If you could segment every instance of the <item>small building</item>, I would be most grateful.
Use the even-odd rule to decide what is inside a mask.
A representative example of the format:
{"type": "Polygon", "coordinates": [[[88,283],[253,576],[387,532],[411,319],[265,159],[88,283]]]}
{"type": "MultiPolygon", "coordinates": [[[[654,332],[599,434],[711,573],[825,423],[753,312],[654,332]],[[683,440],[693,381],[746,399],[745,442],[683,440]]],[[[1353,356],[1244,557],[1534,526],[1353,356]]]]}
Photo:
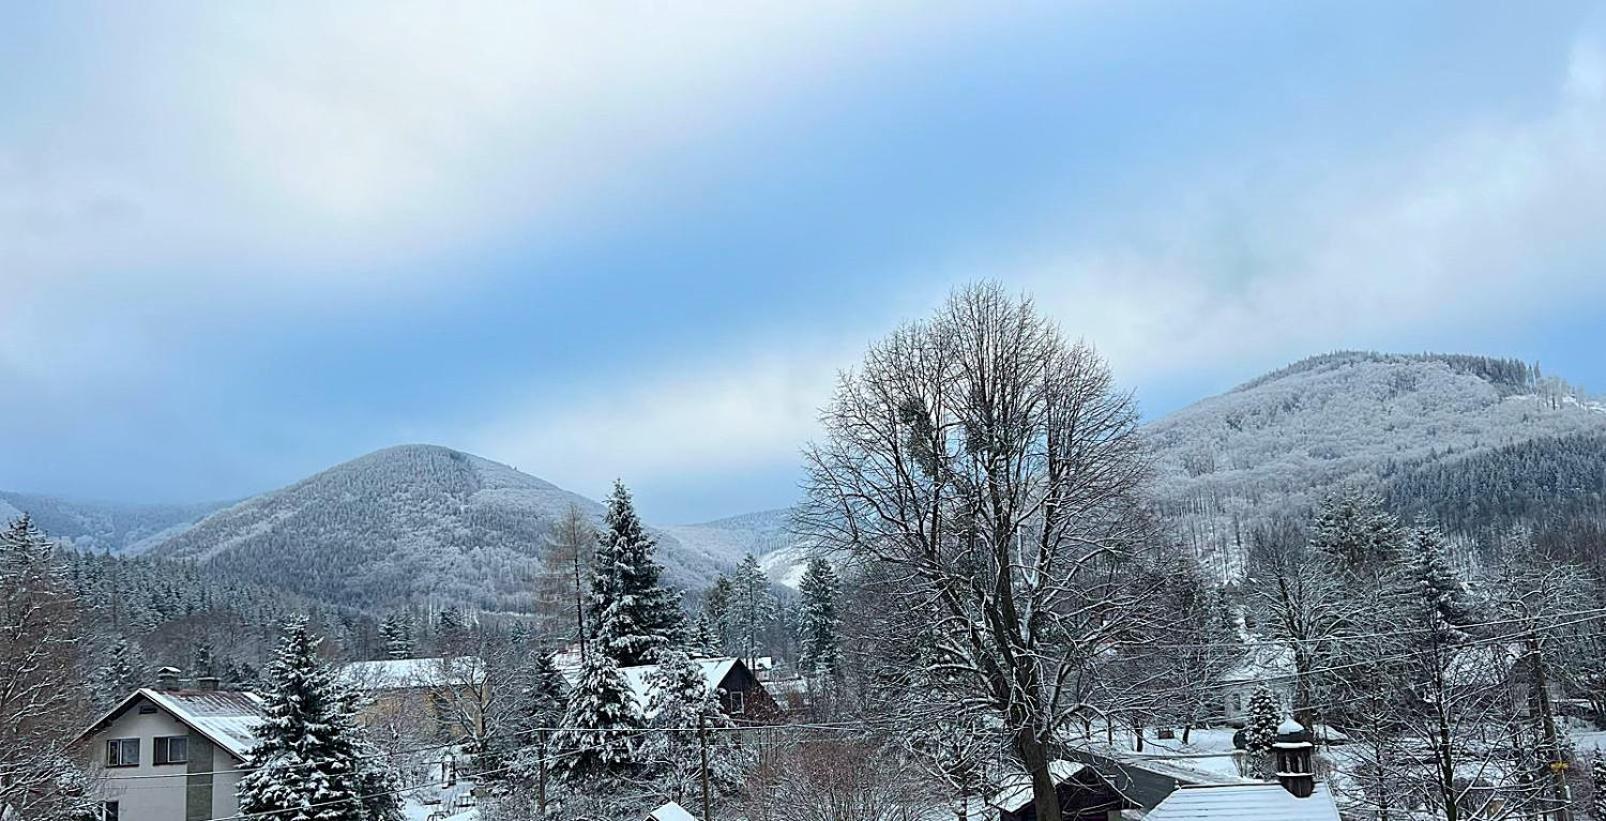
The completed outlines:
{"type": "Polygon", "coordinates": [[[1220,676],[1221,716],[1226,723],[1241,727],[1247,718],[1249,700],[1258,689],[1265,687],[1273,692],[1284,705],[1292,705],[1296,669],[1292,649],[1278,641],[1257,641],[1249,644],[1239,662],[1220,676]]]}
{"type": "MultiPolygon", "coordinates": [[[[709,692],[718,694],[722,711],[728,716],[756,720],[769,720],[780,714],[780,708],[764,686],[741,659],[733,657],[693,658],[693,662],[701,669],[709,692]]],[[[641,712],[647,715],[651,692],[650,680],[660,665],[652,664],[620,668],[641,712]]],[[[558,669],[570,687],[577,685],[583,672],[579,666],[563,666],[558,669]]]]}
{"type": "Polygon", "coordinates": [[[105,821],[176,821],[232,817],[239,812],[237,789],[249,751],[258,743],[257,730],[264,718],[262,698],[251,692],[216,690],[216,679],[200,679],[196,689],[138,689],[89,727],[78,738],[90,769],[101,773],[96,793],[105,821]]]}
{"type": "Polygon", "coordinates": [[[650,812],[646,817],[645,821],[700,821],[696,817],[676,802],[671,801],[650,812]]]}
{"type": "Polygon", "coordinates": [[[393,659],[356,662],[344,665],[339,670],[339,681],[368,697],[359,716],[365,725],[406,737],[459,740],[484,736],[486,721],[485,713],[493,701],[484,660],[476,656],[393,659]]]}
{"type": "MultiPolygon", "coordinates": [[[[1118,821],[1123,811],[1137,806],[1124,797],[1092,768],[1082,763],[1057,759],[1049,764],[1049,773],[1054,782],[1062,817],[1068,821],[1118,821]]],[[[999,812],[999,821],[1037,821],[1030,775],[1024,772],[1017,772],[1007,776],[988,800],[988,805],[999,812]]]]}

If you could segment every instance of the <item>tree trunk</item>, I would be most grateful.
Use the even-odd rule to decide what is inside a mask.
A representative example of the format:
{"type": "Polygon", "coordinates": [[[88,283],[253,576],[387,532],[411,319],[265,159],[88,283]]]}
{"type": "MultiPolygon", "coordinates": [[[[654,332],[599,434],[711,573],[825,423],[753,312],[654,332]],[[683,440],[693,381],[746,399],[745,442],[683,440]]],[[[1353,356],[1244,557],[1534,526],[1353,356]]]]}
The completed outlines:
{"type": "Polygon", "coordinates": [[[1037,821],[1063,821],[1054,782],[1049,769],[1048,752],[1043,743],[1029,727],[1015,731],[1014,745],[1023,765],[1031,777],[1033,800],[1037,821]]]}

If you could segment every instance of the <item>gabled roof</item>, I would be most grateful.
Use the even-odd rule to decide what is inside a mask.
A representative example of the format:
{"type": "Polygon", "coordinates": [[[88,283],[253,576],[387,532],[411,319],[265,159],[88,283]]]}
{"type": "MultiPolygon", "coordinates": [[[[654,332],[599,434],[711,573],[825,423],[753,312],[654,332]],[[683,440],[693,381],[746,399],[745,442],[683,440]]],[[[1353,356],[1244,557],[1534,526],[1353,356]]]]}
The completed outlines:
{"type": "Polygon", "coordinates": [[[486,674],[484,662],[474,655],[457,657],[392,659],[349,663],[339,668],[338,677],[342,683],[370,692],[388,690],[454,687],[470,684],[477,685],[485,681],[486,674]]]}
{"type": "Polygon", "coordinates": [[[256,731],[264,719],[263,699],[254,693],[241,691],[165,690],[142,688],[133,693],[79,735],[80,741],[104,728],[140,700],[147,700],[177,720],[242,761],[259,741],[256,731]]]}
{"type": "MultiPolygon", "coordinates": [[[[1014,813],[1033,801],[1031,777],[1029,773],[1016,771],[1005,777],[1000,784],[998,789],[988,800],[988,806],[1014,813]]],[[[1086,769],[1086,765],[1061,759],[1051,761],[1048,766],[1050,776],[1056,788],[1086,769]]]]}
{"type": "Polygon", "coordinates": [[[1221,682],[1256,682],[1293,678],[1296,672],[1292,648],[1281,642],[1270,640],[1258,640],[1247,643],[1240,661],[1220,676],[1221,682]]]}
{"type": "MultiPolygon", "coordinates": [[[[639,709],[647,719],[653,717],[648,711],[651,692],[650,678],[660,665],[650,664],[620,668],[639,709]]],[[[708,692],[715,692],[730,673],[742,661],[733,657],[715,657],[691,660],[701,669],[708,692]]],[[[577,666],[563,666],[558,669],[570,687],[578,686],[583,670],[577,666]]]]}
{"type": "Polygon", "coordinates": [[[1239,785],[1183,786],[1175,791],[1146,816],[1146,821],[1341,821],[1335,802],[1324,784],[1317,784],[1312,796],[1298,799],[1277,783],[1239,785]]]}
{"type": "Polygon", "coordinates": [[[696,817],[676,802],[671,801],[652,811],[647,817],[648,821],[699,821],[696,817]]]}

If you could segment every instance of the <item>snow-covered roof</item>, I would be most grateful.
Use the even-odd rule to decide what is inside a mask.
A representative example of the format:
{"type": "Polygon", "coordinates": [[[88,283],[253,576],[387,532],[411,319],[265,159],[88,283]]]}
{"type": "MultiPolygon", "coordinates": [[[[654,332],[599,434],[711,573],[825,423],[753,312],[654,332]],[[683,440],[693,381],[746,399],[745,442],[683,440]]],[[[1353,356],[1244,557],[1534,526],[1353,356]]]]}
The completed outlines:
{"type": "Polygon", "coordinates": [[[648,821],[699,821],[696,817],[676,802],[671,801],[652,811],[647,817],[648,821]]]}
{"type": "MultiPolygon", "coordinates": [[[[1002,780],[999,788],[988,801],[988,805],[1010,812],[1014,812],[1032,801],[1032,789],[1031,776],[1024,772],[1014,772],[1002,780]]],[[[1060,759],[1052,761],[1048,765],[1051,778],[1057,787],[1087,768],[1083,764],[1060,759]]]]}
{"type": "Polygon", "coordinates": [[[113,720],[140,699],[147,700],[242,761],[259,740],[256,731],[264,719],[263,699],[254,693],[240,691],[168,690],[140,688],[83,732],[81,738],[92,734],[113,720]]]}
{"type": "Polygon", "coordinates": [[[1146,816],[1146,821],[1340,821],[1339,810],[1324,784],[1317,784],[1312,795],[1306,798],[1296,798],[1279,784],[1261,784],[1184,786],[1176,790],[1146,816]]]}
{"type": "MultiPolygon", "coordinates": [[[[651,664],[620,668],[639,709],[644,717],[651,718],[652,714],[648,708],[651,692],[650,678],[660,665],[651,664]]],[[[708,692],[714,692],[739,661],[735,657],[695,658],[691,661],[701,669],[708,692]]],[[[558,668],[571,688],[579,684],[583,670],[577,666],[563,666],[558,668]]]]}
{"type": "Polygon", "coordinates": [[[1296,671],[1292,649],[1284,644],[1272,641],[1257,641],[1247,645],[1244,655],[1240,661],[1221,675],[1222,682],[1256,682],[1293,677],[1296,671]]]}
{"type": "Polygon", "coordinates": [[[453,687],[484,682],[486,674],[482,660],[474,655],[457,657],[393,659],[355,662],[341,666],[338,675],[342,683],[367,691],[453,687]]]}

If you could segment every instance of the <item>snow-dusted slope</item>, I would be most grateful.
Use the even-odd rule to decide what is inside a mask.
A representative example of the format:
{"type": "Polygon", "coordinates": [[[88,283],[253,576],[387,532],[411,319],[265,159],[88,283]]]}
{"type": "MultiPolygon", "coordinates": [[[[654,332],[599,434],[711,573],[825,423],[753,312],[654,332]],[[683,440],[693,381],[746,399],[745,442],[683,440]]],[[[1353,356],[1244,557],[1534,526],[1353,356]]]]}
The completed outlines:
{"type": "Polygon", "coordinates": [[[36,524],[53,538],[84,551],[132,554],[141,552],[156,542],[181,532],[209,513],[225,506],[225,502],[176,505],[137,505],[71,500],[35,494],[0,492],[0,523],[9,522],[26,511],[36,524]]]}
{"type": "MultiPolygon", "coordinates": [[[[383,607],[410,600],[462,603],[489,609],[528,609],[533,603],[534,580],[550,526],[572,503],[597,520],[603,511],[600,503],[490,460],[437,446],[407,445],[385,449],[329,469],[283,489],[257,496],[218,512],[153,549],[155,555],[206,560],[223,569],[327,600],[360,606],[383,607]]],[[[698,587],[729,563],[699,547],[687,548],[671,535],[660,533],[660,555],[670,584],[698,587]]]]}
{"type": "Polygon", "coordinates": [[[700,524],[664,527],[684,545],[697,547],[710,554],[722,556],[733,565],[750,552],[759,557],[762,566],[773,582],[796,588],[809,554],[800,537],[792,531],[790,509],[776,509],[745,514],[700,524]]]}
{"type": "Polygon", "coordinates": [[[1381,486],[1405,472],[1532,440],[1575,433],[1606,432],[1606,417],[1596,405],[1575,400],[1557,383],[1538,380],[1520,363],[1479,358],[1342,353],[1308,359],[1253,381],[1229,393],[1206,399],[1145,426],[1156,460],[1155,496],[1163,512],[1178,526],[1180,536],[1227,571],[1253,523],[1271,512],[1304,509],[1344,482],[1381,486]]]}

